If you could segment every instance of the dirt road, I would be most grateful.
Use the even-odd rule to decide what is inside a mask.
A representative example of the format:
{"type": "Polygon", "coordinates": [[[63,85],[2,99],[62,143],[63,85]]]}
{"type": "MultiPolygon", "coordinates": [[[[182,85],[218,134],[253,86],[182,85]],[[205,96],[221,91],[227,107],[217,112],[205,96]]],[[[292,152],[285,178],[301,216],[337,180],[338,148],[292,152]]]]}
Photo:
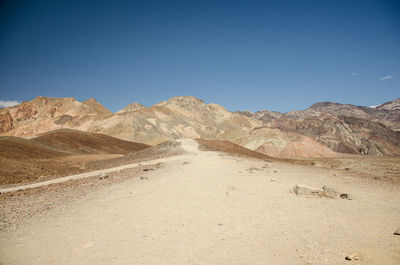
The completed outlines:
{"type": "Polygon", "coordinates": [[[396,264],[400,264],[400,237],[392,234],[400,225],[400,197],[399,189],[368,180],[350,177],[322,168],[264,161],[211,152],[198,151],[196,141],[182,139],[182,145],[189,153],[164,162],[161,168],[150,172],[147,179],[134,178],[93,191],[81,200],[68,203],[63,208],[52,210],[45,216],[34,216],[26,225],[4,231],[0,235],[0,264],[175,264],[396,264]],[[299,197],[289,191],[296,184],[305,184],[319,187],[327,185],[353,196],[353,200],[299,197]],[[356,251],[363,256],[361,261],[346,261],[345,256],[356,251]]]}

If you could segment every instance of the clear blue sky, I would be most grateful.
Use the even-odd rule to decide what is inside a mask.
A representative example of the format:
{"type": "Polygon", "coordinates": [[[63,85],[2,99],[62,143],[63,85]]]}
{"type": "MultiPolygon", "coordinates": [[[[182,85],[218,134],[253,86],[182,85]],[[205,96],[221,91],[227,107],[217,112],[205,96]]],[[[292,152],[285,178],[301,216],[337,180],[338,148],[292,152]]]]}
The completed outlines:
{"type": "Polygon", "coordinates": [[[374,105],[400,97],[400,1],[300,1],[119,1],[26,1],[11,0],[0,3],[0,100],[31,100],[37,96],[74,97],[80,101],[93,97],[112,111],[117,111],[133,101],[149,106],[174,96],[193,95],[206,101],[220,104],[231,110],[257,110],[266,109],[284,111],[303,109],[318,101],[330,101],[360,105],[374,105]]]}

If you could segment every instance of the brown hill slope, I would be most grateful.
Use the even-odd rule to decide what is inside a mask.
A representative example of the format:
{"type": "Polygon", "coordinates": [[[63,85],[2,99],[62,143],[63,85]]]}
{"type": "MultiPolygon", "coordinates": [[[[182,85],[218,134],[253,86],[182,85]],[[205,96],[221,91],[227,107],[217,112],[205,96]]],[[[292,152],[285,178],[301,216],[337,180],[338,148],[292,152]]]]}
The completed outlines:
{"type": "Polygon", "coordinates": [[[59,157],[71,154],[62,150],[58,150],[48,146],[26,139],[18,137],[0,137],[0,157],[2,158],[19,160],[30,159],[43,159],[59,157]]]}
{"type": "Polygon", "coordinates": [[[199,143],[199,147],[201,150],[212,151],[219,151],[226,152],[232,154],[242,155],[250,157],[252,157],[260,159],[265,159],[269,160],[273,158],[272,157],[255,151],[249,149],[233,143],[229,141],[218,140],[198,139],[194,139],[199,143]]]}
{"type": "Polygon", "coordinates": [[[114,158],[119,158],[124,155],[147,149],[149,146],[144,144],[125,141],[105,135],[78,131],[76,130],[63,129],[52,131],[30,140],[17,137],[0,137],[0,184],[4,184],[17,183],[60,176],[77,173],[104,167],[111,166],[120,161],[116,161],[112,164],[106,163],[95,163],[98,161],[114,158]]]}
{"type": "Polygon", "coordinates": [[[31,139],[32,142],[54,148],[54,149],[75,154],[92,153],[119,154],[126,154],[142,150],[147,148],[150,146],[145,144],[121,140],[107,135],[96,133],[92,133],[69,129],[60,129],[42,134],[35,138],[31,139]]]}

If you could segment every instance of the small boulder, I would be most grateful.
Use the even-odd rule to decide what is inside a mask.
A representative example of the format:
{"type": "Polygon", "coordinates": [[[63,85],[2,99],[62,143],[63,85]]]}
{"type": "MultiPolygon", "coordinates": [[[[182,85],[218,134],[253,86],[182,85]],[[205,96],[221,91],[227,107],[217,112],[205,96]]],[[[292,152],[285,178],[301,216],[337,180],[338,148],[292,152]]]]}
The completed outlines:
{"type": "Polygon", "coordinates": [[[106,173],[102,173],[99,175],[99,179],[104,179],[109,177],[110,176],[106,173]]]}
{"type": "Polygon", "coordinates": [[[296,195],[315,196],[320,196],[318,197],[324,196],[324,190],[319,188],[303,185],[296,184],[293,189],[293,190],[296,195]]]}
{"type": "Polygon", "coordinates": [[[305,185],[302,185],[296,184],[293,189],[294,193],[297,195],[310,196],[325,197],[334,198],[338,198],[340,193],[334,189],[325,185],[321,188],[314,187],[305,185]]]}
{"type": "Polygon", "coordinates": [[[342,195],[341,193],[339,197],[343,199],[352,200],[353,199],[351,195],[350,194],[342,193],[342,195]]]}
{"type": "Polygon", "coordinates": [[[334,189],[325,185],[323,187],[324,192],[324,196],[332,198],[337,198],[339,197],[339,193],[334,189]]]}
{"type": "Polygon", "coordinates": [[[400,226],[394,233],[394,235],[400,235],[400,226]]]}

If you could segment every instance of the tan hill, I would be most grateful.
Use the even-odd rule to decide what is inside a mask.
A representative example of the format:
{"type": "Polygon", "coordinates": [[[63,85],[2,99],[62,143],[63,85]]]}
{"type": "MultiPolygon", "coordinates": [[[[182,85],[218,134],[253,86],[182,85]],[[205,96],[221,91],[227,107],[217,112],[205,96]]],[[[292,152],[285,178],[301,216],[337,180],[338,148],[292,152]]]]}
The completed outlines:
{"type": "Polygon", "coordinates": [[[140,108],[134,111],[116,113],[113,117],[97,122],[90,127],[88,131],[100,132],[123,139],[155,145],[164,141],[182,138],[205,138],[229,140],[235,139],[243,136],[262,123],[239,114],[230,112],[221,106],[216,104],[205,104],[203,101],[193,97],[174,97],[167,101],[164,101],[148,108],[140,108]]]}

